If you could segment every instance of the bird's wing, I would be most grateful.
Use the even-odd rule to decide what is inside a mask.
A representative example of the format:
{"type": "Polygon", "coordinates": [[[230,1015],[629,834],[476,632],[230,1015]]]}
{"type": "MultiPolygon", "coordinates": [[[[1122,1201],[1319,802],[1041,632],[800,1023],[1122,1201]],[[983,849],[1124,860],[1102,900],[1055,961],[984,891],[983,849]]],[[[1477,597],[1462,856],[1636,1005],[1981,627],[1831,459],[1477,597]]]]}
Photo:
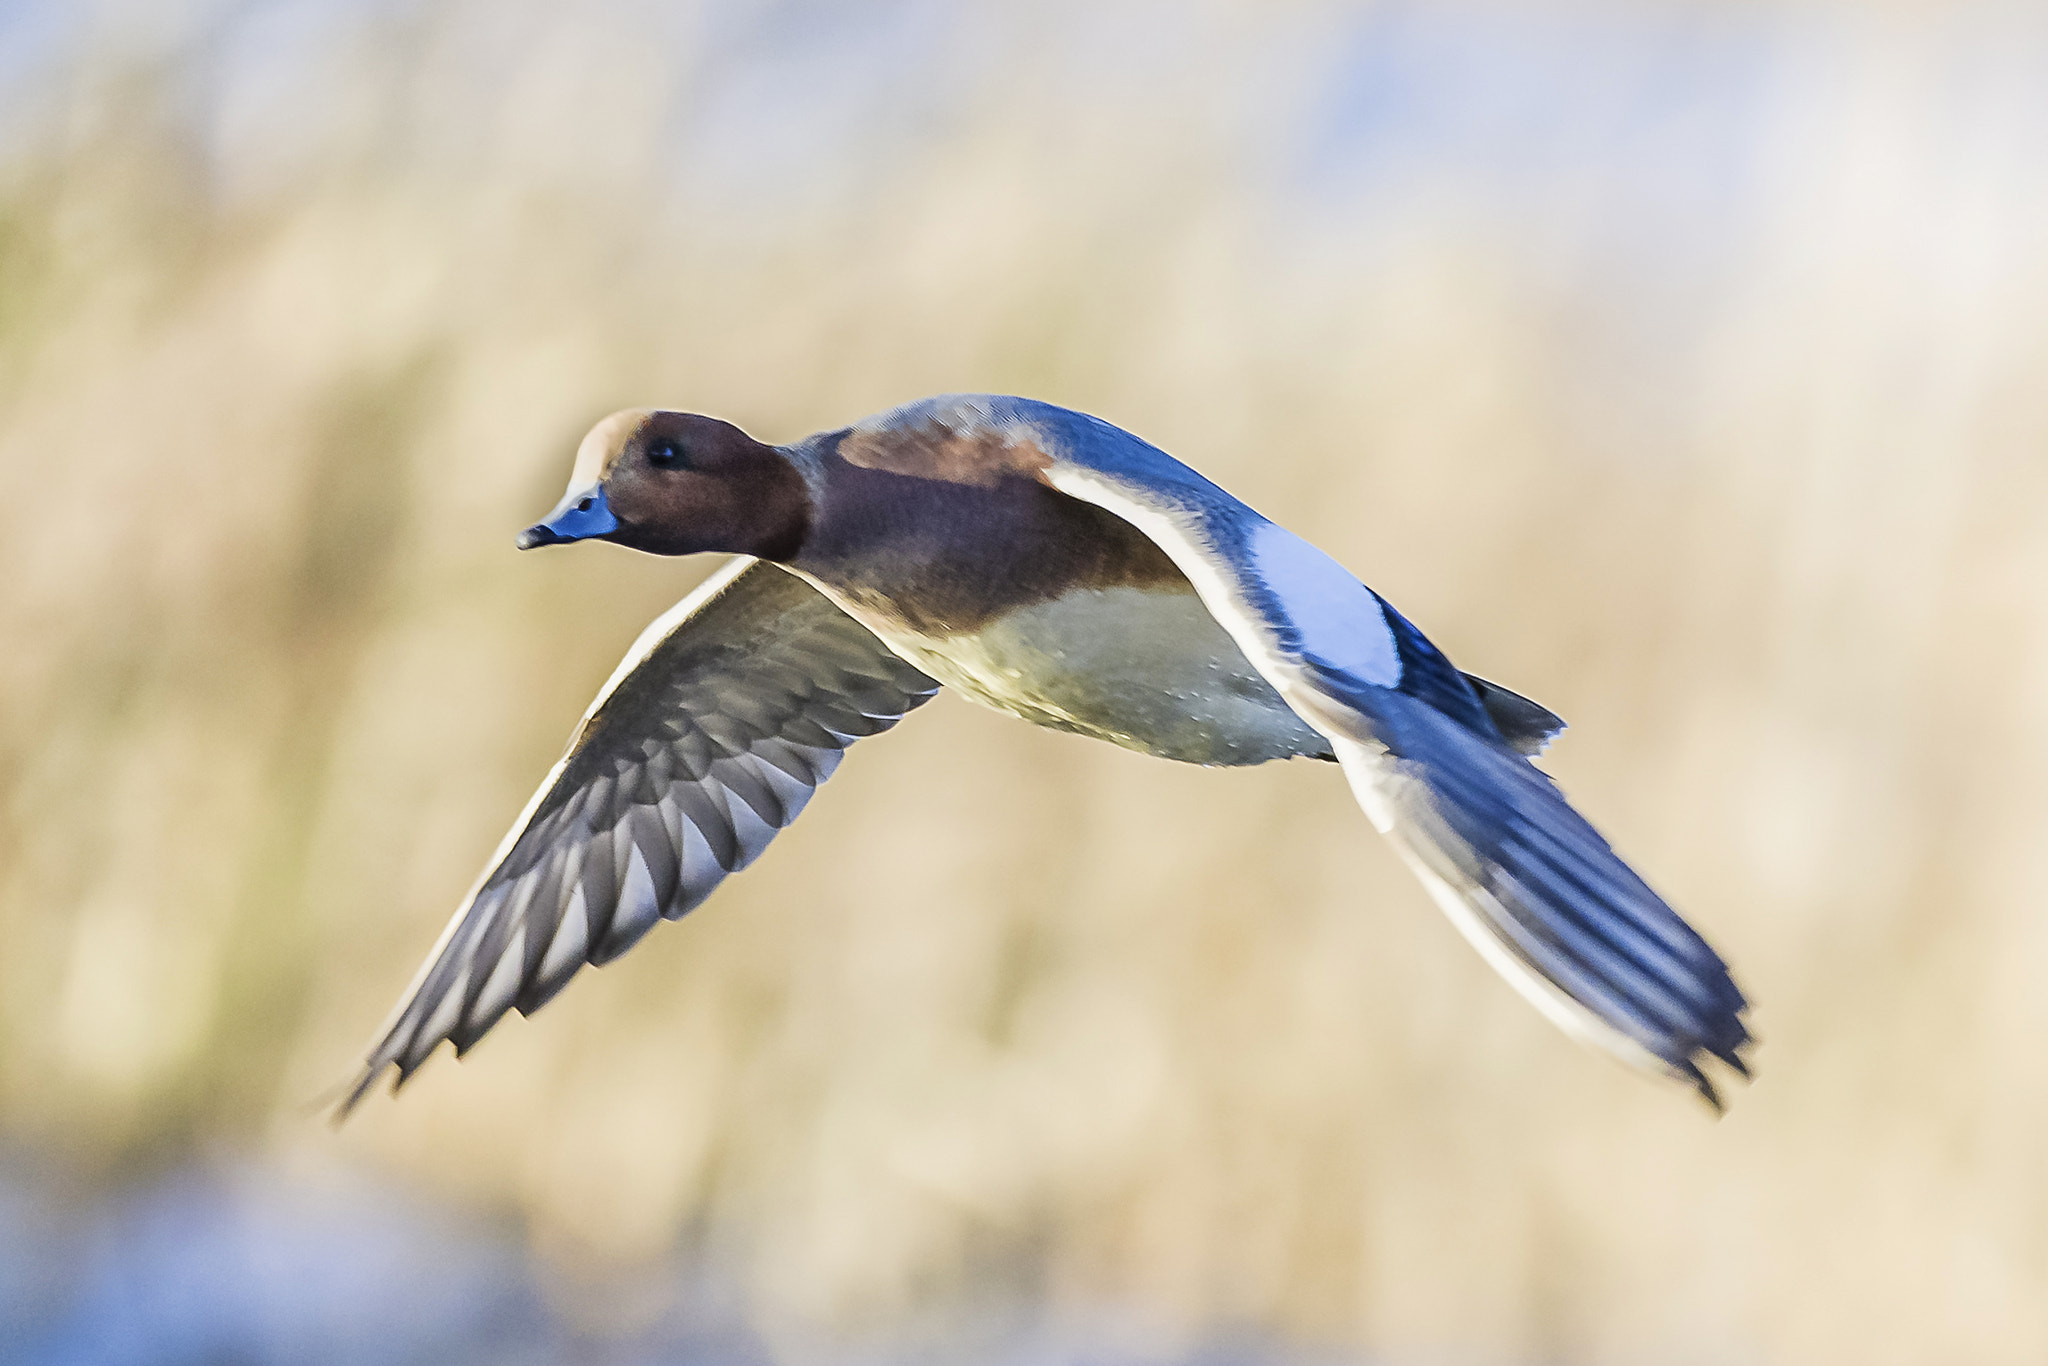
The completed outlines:
{"type": "Polygon", "coordinates": [[[593,703],[570,742],[447,927],[364,1063],[339,1113],[346,1115],[387,1067],[396,1064],[400,1086],[446,1038],[465,1052],[511,1008],[528,1015],[553,997],[584,964],[602,965],[627,950],[660,918],[676,919],[702,902],[726,875],[747,866],[798,814],[855,739],[887,730],[940,687],[804,582],[766,563],[740,557],[648,626],[593,703]]]}
{"type": "Polygon", "coordinates": [[[1718,955],[1628,867],[1524,754],[1555,720],[1545,713],[1500,725],[1504,699],[1488,701],[1404,618],[1323,552],[1255,513],[1181,463],[1107,423],[1057,409],[998,400],[987,421],[1010,441],[1031,440],[1044,458],[1037,475],[1052,488],[1115,513],[1148,534],[1191,580],[1208,609],[1291,707],[1330,741],[1363,808],[1483,957],[1550,1020],[1634,1065],[1682,1077],[1719,1105],[1700,1060],[1715,1056],[1744,1074],[1745,1001],[1718,955]]]}
{"type": "Polygon", "coordinates": [[[1531,758],[1541,754],[1554,739],[1567,728],[1567,723],[1543,706],[1500,685],[1466,672],[1464,677],[1504,740],[1518,753],[1531,758]]]}

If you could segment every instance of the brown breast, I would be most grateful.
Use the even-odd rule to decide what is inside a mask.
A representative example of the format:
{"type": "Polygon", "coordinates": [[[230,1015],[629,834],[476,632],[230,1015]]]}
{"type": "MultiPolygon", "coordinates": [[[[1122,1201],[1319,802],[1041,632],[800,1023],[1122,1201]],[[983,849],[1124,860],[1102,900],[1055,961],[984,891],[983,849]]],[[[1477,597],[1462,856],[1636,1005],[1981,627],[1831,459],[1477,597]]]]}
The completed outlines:
{"type": "Polygon", "coordinates": [[[836,589],[865,613],[930,637],[972,632],[1015,609],[1056,598],[1078,588],[1147,587],[1193,591],[1182,574],[1149,538],[1114,515],[1053,490],[1039,478],[1051,459],[1031,442],[990,431],[959,432],[935,424],[920,430],[839,434],[822,449],[823,489],[809,534],[793,564],[836,589]]]}

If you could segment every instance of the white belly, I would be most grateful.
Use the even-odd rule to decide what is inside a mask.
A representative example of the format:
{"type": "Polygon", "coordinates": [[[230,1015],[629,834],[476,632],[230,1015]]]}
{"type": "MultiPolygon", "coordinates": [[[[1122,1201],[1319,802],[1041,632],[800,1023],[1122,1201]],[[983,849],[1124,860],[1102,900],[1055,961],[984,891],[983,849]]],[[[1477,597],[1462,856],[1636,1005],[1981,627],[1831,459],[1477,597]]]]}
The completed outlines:
{"type": "Polygon", "coordinates": [[[1327,743],[1296,716],[1251,666],[1191,590],[1174,592],[1121,587],[1073,591],[1064,597],[1011,612],[978,632],[935,637],[907,633],[897,624],[867,621],[892,648],[936,679],[978,702],[1041,726],[1089,735],[1159,757],[1211,765],[1241,765],[1300,755],[1328,755],[1327,743]]]}

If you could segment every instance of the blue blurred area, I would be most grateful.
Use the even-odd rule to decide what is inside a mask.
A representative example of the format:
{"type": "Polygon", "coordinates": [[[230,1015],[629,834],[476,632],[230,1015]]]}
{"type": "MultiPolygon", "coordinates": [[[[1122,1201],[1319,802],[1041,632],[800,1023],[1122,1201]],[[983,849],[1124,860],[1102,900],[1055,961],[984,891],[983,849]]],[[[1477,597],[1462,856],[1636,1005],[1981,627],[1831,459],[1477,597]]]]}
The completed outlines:
{"type": "Polygon", "coordinates": [[[1586,246],[1601,253],[1642,246],[1702,245],[1725,236],[1730,212],[1751,196],[1774,113],[1812,71],[1808,26],[1712,11],[1626,10],[1593,13],[1500,11],[1479,22],[1449,22],[1441,6],[1394,3],[1365,8],[1341,30],[1302,102],[1297,187],[1329,212],[1354,211],[1364,199],[1402,198],[1454,168],[1475,188],[1531,206],[1603,210],[1596,220],[1544,225],[1596,231],[1586,246]],[[1595,169],[1609,182],[1598,197],[1587,194],[1586,178],[1595,169]]]}
{"type": "MultiPolygon", "coordinates": [[[[361,1177],[304,1179],[248,1162],[181,1167],[116,1193],[98,1192],[79,1202],[61,1179],[20,1160],[0,1167],[0,1362],[8,1366],[343,1366],[348,1363],[615,1363],[619,1366],[754,1366],[784,1359],[755,1333],[740,1301],[677,1264],[656,1289],[661,1306],[624,1333],[605,1330],[603,1311],[578,1313],[563,1272],[529,1253],[521,1230],[465,1217],[361,1177]]],[[[1170,1358],[1113,1345],[1117,1335],[1031,1322],[1008,1304],[971,1332],[971,1359],[994,1366],[1332,1366],[1340,1358],[1287,1352],[1252,1334],[1227,1334],[1170,1358]]],[[[830,1359],[873,1366],[961,1361],[957,1330],[943,1348],[838,1349],[830,1359]]]]}
{"type": "Polygon", "coordinates": [[[1491,196],[1560,201],[1559,180],[1625,164],[1631,175],[1607,189],[1609,210],[1635,205],[1673,232],[1696,226],[1742,190],[1772,113],[1847,29],[1839,20],[1681,6],[1532,12],[1413,3],[1315,6],[1253,18],[1133,0],[1075,9],[1043,22],[1026,6],[898,0],[858,7],[732,0],[681,9],[620,3],[595,6],[585,27],[521,8],[467,21],[458,51],[434,47],[440,8],[411,1],[266,0],[236,5],[197,0],[141,22],[146,6],[19,0],[0,11],[0,109],[9,112],[14,156],[74,134],[85,89],[110,73],[172,74],[184,94],[181,108],[230,194],[278,192],[352,154],[429,174],[487,178],[519,153],[493,138],[515,107],[534,98],[518,67],[581,26],[652,54],[651,75],[635,72],[678,185],[695,212],[764,214],[863,198],[923,150],[972,131],[974,117],[1007,102],[1037,108],[1044,122],[1021,132],[1060,144],[1074,128],[1162,120],[1173,143],[1225,147],[1244,186],[1340,216],[1414,182],[1460,173],[1491,196]]]}
{"type": "Polygon", "coordinates": [[[18,1168],[0,1186],[0,1319],[11,1326],[0,1359],[38,1366],[110,1366],[114,1363],[337,1363],[366,1361],[511,1362],[581,1360],[745,1363],[765,1359],[749,1335],[730,1319],[664,1324],[642,1344],[586,1343],[545,1301],[519,1242],[365,1181],[314,1185],[257,1169],[184,1168],[80,1210],[18,1168]]]}

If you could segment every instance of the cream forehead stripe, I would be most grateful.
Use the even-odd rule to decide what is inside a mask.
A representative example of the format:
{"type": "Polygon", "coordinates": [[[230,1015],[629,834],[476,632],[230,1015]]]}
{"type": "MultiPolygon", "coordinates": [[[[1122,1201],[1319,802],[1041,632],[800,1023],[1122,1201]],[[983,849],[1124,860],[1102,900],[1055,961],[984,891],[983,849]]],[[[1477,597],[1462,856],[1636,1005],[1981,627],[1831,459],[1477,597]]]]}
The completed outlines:
{"type": "Polygon", "coordinates": [[[590,486],[600,482],[609,460],[653,414],[655,410],[646,408],[620,410],[598,422],[583,439],[576,454],[568,487],[573,490],[590,486]]]}

